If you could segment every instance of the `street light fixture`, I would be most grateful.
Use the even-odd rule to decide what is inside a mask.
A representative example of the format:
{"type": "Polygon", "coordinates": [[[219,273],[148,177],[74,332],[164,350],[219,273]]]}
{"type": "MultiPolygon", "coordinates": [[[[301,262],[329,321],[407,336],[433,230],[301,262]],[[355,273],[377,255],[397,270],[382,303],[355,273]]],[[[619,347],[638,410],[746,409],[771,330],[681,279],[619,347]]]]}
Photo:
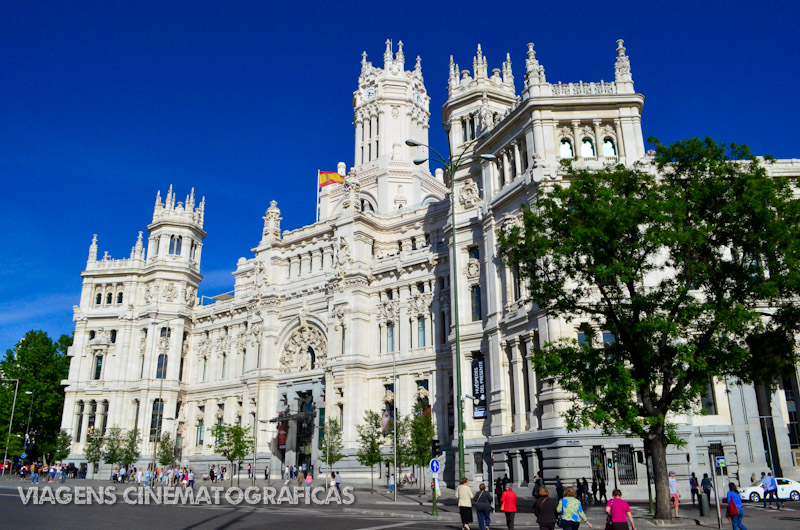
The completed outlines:
{"type": "MultiPolygon", "coordinates": [[[[413,160],[414,165],[420,165],[430,160],[441,164],[446,174],[446,184],[450,189],[451,239],[452,286],[453,292],[455,347],[455,355],[458,449],[459,478],[465,476],[463,404],[461,374],[461,366],[458,291],[458,276],[456,238],[455,203],[455,174],[461,167],[461,163],[464,156],[473,145],[484,138],[490,131],[484,130],[479,136],[461,146],[460,153],[454,161],[450,139],[450,124],[445,122],[444,127],[447,134],[448,152],[447,160],[437,151],[428,145],[412,139],[405,140],[405,144],[410,147],[425,147],[434,153],[434,157],[422,158],[413,160]]],[[[479,157],[484,160],[491,161],[497,160],[495,155],[485,154],[479,157]]]]}

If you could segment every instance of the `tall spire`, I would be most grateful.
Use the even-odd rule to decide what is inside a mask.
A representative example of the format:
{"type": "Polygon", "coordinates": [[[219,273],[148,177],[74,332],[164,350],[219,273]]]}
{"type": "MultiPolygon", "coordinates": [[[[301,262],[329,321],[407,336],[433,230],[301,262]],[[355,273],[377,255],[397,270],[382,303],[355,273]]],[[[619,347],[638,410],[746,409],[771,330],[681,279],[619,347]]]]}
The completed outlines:
{"type": "Polygon", "coordinates": [[[502,63],[502,68],[503,84],[509,85],[513,87],[514,81],[511,65],[510,53],[506,53],[506,60],[502,63]]]}
{"type": "Polygon", "coordinates": [[[631,71],[630,61],[626,54],[626,49],[623,45],[624,42],[621,38],[616,41],[617,45],[617,56],[615,64],[615,78],[618,93],[634,93],[633,82],[631,71]]]}
{"type": "Polygon", "coordinates": [[[139,230],[137,240],[134,247],[134,256],[132,257],[144,258],[143,241],[143,232],[139,230]]]}
{"type": "Polygon", "coordinates": [[[480,43],[477,46],[477,51],[476,55],[473,60],[473,70],[475,79],[481,79],[487,77],[487,61],[483,54],[480,43]]]}
{"type": "Polygon", "coordinates": [[[384,69],[389,69],[393,60],[392,48],[392,44],[391,40],[387,39],[386,42],[386,47],[384,55],[384,69]]]}
{"type": "Polygon", "coordinates": [[[88,257],[87,262],[93,262],[97,261],[97,253],[98,249],[97,242],[97,234],[93,234],[92,241],[90,245],[88,257]]]}
{"type": "Polygon", "coordinates": [[[423,79],[422,72],[421,61],[421,57],[418,55],[416,58],[416,62],[414,70],[414,75],[421,80],[423,79]]]}
{"type": "Polygon", "coordinates": [[[401,39],[398,43],[398,51],[396,54],[396,58],[397,64],[398,62],[400,67],[402,70],[404,66],[404,62],[403,43],[401,39]]]}

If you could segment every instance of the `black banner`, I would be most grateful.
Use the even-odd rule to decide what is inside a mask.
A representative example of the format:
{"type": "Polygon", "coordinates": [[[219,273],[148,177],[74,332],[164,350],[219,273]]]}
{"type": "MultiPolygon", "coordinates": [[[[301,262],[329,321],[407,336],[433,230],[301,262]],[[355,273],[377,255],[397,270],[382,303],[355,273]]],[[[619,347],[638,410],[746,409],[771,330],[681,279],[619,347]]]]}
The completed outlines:
{"type": "Polygon", "coordinates": [[[484,360],[482,359],[472,361],[472,395],[478,398],[478,402],[473,404],[473,418],[484,418],[487,416],[486,403],[486,390],[485,379],[484,360]]]}

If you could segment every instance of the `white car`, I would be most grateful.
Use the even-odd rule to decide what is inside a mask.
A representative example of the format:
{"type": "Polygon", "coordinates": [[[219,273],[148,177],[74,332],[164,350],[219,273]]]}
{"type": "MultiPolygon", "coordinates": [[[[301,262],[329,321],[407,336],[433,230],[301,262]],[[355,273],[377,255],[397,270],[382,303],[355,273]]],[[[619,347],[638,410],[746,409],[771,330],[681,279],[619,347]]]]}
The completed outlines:
{"type": "MultiPolygon", "coordinates": [[[[800,483],[789,479],[777,477],[776,479],[778,486],[778,498],[782,501],[791,500],[796,501],[800,500],[800,483]]],[[[739,492],[743,500],[749,500],[753,502],[758,502],[763,500],[765,496],[761,479],[751,485],[740,489],[739,492]]]]}

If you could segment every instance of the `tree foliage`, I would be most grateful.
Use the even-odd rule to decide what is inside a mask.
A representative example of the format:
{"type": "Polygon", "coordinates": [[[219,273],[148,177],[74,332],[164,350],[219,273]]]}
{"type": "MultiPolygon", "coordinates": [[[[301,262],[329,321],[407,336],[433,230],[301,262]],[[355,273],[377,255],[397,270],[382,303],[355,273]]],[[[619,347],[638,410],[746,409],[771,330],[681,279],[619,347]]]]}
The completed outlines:
{"type": "Polygon", "coordinates": [[[370,410],[365,411],[364,423],[357,425],[358,439],[358,450],[356,456],[357,460],[361,465],[370,467],[371,471],[372,490],[374,494],[374,466],[382,462],[383,458],[382,447],[384,443],[384,437],[381,424],[381,417],[377,412],[370,410]]]}
{"type": "Polygon", "coordinates": [[[63,461],[69,455],[72,443],[72,439],[68,432],[64,429],[61,429],[57,434],[54,446],[53,455],[54,461],[63,461]]]}
{"type": "Polygon", "coordinates": [[[234,462],[240,465],[244,458],[254,450],[254,440],[248,429],[238,425],[217,424],[212,429],[212,434],[215,440],[213,447],[214,451],[224,457],[231,465],[230,481],[232,486],[234,462]]]}
{"type": "Polygon", "coordinates": [[[103,458],[103,448],[105,440],[103,434],[94,430],[87,433],[87,439],[84,451],[84,455],[87,461],[91,466],[92,472],[94,472],[94,465],[99,463],[103,458]]]}
{"type": "Polygon", "coordinates": [[[344,446],[342,438],[342,430],[338,420],[334,419],[330,419],[325,422],[323,437],[319,447],[319,451],[320,459],[327,465],[332,468],[335,463],[341,460],[345,456],[343,452],[344,446]]]}
{"type": "Polygon", "coordinates": [[[157,462],[161,466],[169,466],[175,463],[175,442],[169,433],[164,433],[158,444],[157,462]]]}
{"type": "Polygon", "coordinates": [[[764,167],[745,146],[719,144],[694,138],[666,146],[651,138],[657,152],[652,167],[610,167],[600,171],[572,171],[567,185],[543,186],[529,208],[523,208],[522,224],[500,234],[501,250],[512,265],[516,264],[529,285],[530,296],[544,314],[580,325],[589,339],[581,345],[574,338],[551,341],[533,355],[536,372],[577,396],[565,419],[572,430],[596,424],[606,431],[640,436],[653,457],[657,497],[657,518],[668,518],[669,508],[666,469],[666,445],[679,443],[670,415],[695,410],[710,380],[726,378],[742,382],[768,382],[797,361],[792,335],[800,322],[800,310],[795,303],[800,285],[800,222],[800,207],[787,180],[769,177],[764,167]]]}
{"type": "MultiPolygon", "coordinates": [[[[58,433],[60,432],[64,400],[64,391],[60,381],[68,377],[69,363],[66,351],[72,343],[72,337],[63,334],[56,343],[43,331],[31,331],[26,333],[23,339],[18,342],[13,349],[9,349],[0,363],[0,371],[5,379],[19,379],[19,384],[13,421],[13,425],[24,429],[27,424],[30,411],[29,439],[35,443],[30,453],[35,457],[55,452],[58,433]],[[25,395],[28,391],[32,392],[31,396],[25,395]]],[[[0,424],[8,428],[14,397],[15,387],[13,383],[0,384],[0,424]]]]}
{"type": "Polygon", "coordinates": [[[104,437],[104,442],[102,448],[102,458],[105,463],[113,465],[117,465],[123,462],[124,444],[125,439],[123,435],[122,430],[119,426],[114,425],[107,430],[104,437]]]}
{"type": "Polygon", "coordinates": [[[139,459],[141,438],[137,428],[128,430],[124,435],[122,447],[121,458],[122,463],[128,468],[139,459]]]}
{"type": "MultiPolygon", "coordinates": [[[[435,429],[430,412],[426,412],[426,407],[421,404],[416,404],[409,426],[410,436],[409,464],[417,466],[421,469],[425,469],[434,456],[432,453],[432,443],[435,437],[435,429]]],[[[425,482],[420,478],[419,482],[421,491],[425,482]]]]}

